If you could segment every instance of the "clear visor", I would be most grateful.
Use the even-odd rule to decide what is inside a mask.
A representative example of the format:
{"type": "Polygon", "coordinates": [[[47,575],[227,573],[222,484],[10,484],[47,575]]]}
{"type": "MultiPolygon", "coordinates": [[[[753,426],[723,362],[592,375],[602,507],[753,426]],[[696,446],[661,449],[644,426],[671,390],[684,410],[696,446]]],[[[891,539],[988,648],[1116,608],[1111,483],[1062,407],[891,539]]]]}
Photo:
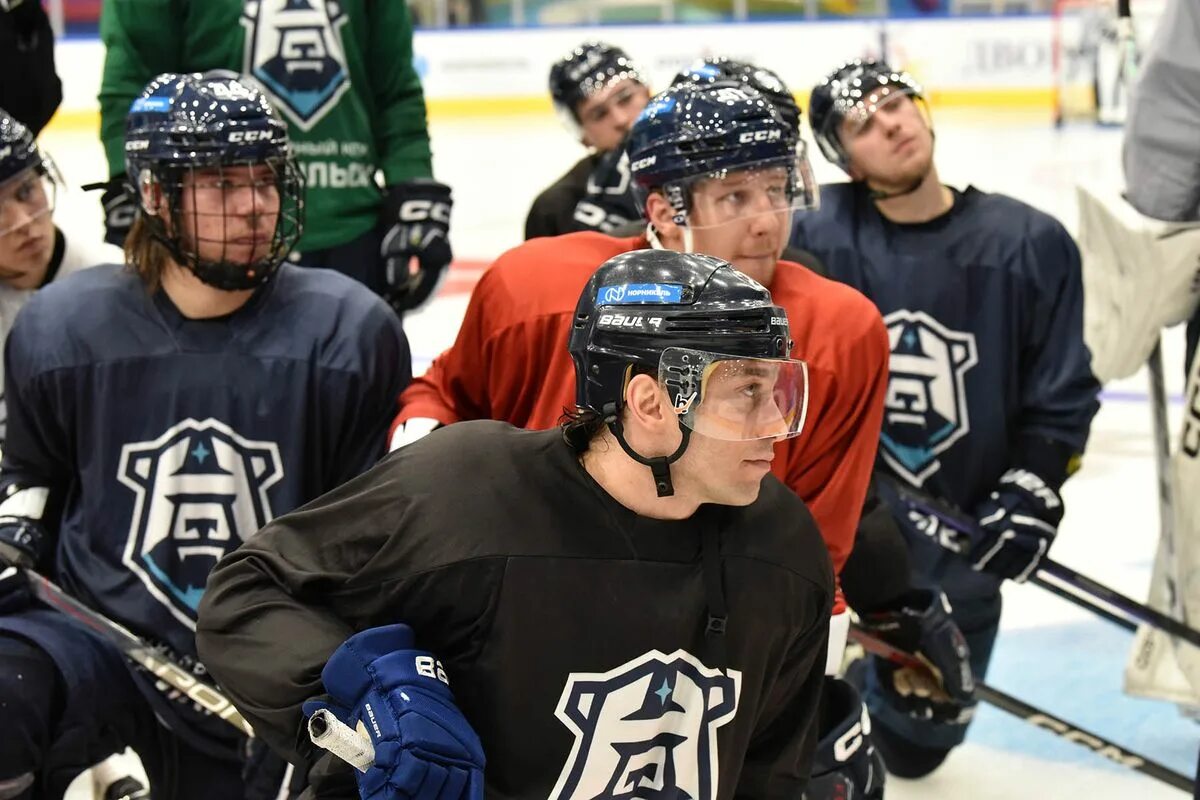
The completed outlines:
{"type": "Polygon", "coordinates": [[[840,133],[845,136],[855,136],[869,123],[873,116],[881,110],[892,106],[895,102],[904,97],[914,97],[910,88],[903,85],[880,86],[865,95],[857,93],[841,97],[838,102],[838,113],[833,119],[840,119],[840,133]]]}
{"type": "Polygon", "coordinates": [[[716,439],[731,441],[790,438],[801,434],[807,410],[808,384],[807,364],[803,361],[787,359],[745,358],[681,348],[668,348],[661,355],[659,370],[659,382],[672,402],[681,423],[696,433],[716,439]]]}
{"type": "Polygon", "coordinates": [[[0,184],[0,237],[21,229],[43,216],[52,213],[55,207],[57,190],[60,180],[52,161],[46,159],[42,165],[30,167],[0,184]]]}
{"type": "Polygon", "coordinates": [[[818,204],[819,191],[802,143],[791,161],[777,159],[749,165],[743,168],[718,172],[682,181],[672,187],[687,208],[687,227],[694,229],[715,228],[757,216],[774,215],[790,221],[793,211],[816,209],[818,204]]]}

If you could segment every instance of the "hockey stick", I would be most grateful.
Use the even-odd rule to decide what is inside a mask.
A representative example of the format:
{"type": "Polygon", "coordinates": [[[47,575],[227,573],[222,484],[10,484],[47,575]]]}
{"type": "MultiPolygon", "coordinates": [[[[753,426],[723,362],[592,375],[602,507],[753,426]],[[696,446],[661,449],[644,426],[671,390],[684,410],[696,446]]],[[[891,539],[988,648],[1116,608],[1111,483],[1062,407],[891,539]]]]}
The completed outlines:
{"type": "MultiPolygon", "coordinates": [[[[1159,763],[1124,748],[1087,730],[1080,728],[982,682],[976,681],[976,696],[982,700],[1033,725],[1051,732],[1068,741],[1081,746],[1118,764],[1154,778],[1184,791],[1191,792],[1193,785],[1192,779],[1159,763]]],[[[857,627],[852,627],[849,634],[851,639],[862,645],[865,650],[895,663],[928,673],[928,667],[913,655],[903,652],[857,627]]]]}
{"type": "MultiPolygon", "coordinates": [[[[1043,558],[1035,574],[1029,578],[1030,582],[1129,630],[1135,629],[1138,622],[1150,625],[1196,646],[1200,646],[1200,631],[1108,587],[1052,559],[1043,558]],[[1125,617],[1125,622],[1117,622],[1117,615],[1125,617]]],[[[933,516],[959,534],[977,536],[978,521],[946,503],[910,488],[891,476],[876,473],[876,480],[895,494],[905,504],[914,509],[933,516]]]]}
{"type": "Polygon", "coordinates": [[[1161,338],[1156,342],[1147,364],[1149,378],[1157,478],[1159,491],[1160,541],[1164,546],[1168,563],[1165,576],[1168,601],[1172,614],[1181,620],[1186,620],[1180,589],[1178,557],[1176,551],[1175,505],[1172,481],[1170,435],[1161,344],[1161,338]]]}
{"type": "Polygon", "coordinates": [[[23,573],[35,597],[43,603],[83,624],[102,638],[113,644],[130,660],[146,669],[152,674],[209,712],[237,728],[248,736],[253,736],[253,729],[228,698],[218,689],[197,677],[169,657],[158,651],[127,629],[95,611],[65,593],[62,589],[33,570],[25,569],[23,573]]]}

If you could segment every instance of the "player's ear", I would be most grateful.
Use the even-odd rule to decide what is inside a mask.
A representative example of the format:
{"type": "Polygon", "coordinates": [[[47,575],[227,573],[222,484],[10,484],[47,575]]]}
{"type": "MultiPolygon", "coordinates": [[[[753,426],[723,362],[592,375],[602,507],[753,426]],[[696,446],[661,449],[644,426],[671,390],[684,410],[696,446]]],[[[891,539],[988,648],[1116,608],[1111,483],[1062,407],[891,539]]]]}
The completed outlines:
{"type": "Polygon", "coordinates": [[[657,190],[649,193],[646,199],[646,214],[650,222],[658,233],[660,238],[671,239],[680,235],[679,227],[673,220],[675,211],[662,193],[657,190]]]}
{"type": "Polygon", "coordinates": [[[631,421],[636,421],[641,426],[657,433],[667,422],[674,429],[674,414],[669,405],[667,395],[659,385],[655,377],[647,374],[636,374],[630,380],[625,391],[625,411],[629,416],[631,421]]]}

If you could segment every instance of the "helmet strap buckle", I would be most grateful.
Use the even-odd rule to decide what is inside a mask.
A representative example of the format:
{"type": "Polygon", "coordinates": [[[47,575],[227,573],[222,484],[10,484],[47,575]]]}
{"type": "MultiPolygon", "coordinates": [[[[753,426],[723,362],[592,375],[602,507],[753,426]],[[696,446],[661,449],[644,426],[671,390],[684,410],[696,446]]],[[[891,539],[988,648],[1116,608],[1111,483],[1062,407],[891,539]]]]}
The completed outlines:
{"type": "Polygon", "coordinates": [[[621,422],[618,418],[608,420],[608,425],[620,446],[630,458],[650,468],[658,497],[669,497],[674,495],[674,488],[670,473],[670,465],[681,457],[689,444],[690,436],[690,430],[680,422],[679,426],[682,436],[681,441],[675,452],[668,456],[646,457],[634,451],[625,439],[621,422]]]}

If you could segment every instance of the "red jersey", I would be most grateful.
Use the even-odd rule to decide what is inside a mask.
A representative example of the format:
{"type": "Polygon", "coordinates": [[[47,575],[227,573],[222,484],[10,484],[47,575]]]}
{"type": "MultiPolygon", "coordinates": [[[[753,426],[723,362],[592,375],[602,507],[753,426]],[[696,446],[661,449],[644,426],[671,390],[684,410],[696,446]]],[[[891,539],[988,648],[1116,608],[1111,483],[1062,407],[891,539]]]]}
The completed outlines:
{"type": "MultiPolygon", "coordinates": [[[[565,410],[575,408],[574,366],[566,345],[578,296],[597,267],[615,255],[650,246],[644,236],[619,239],[590,231],[530,240],[506,252],[483,274],[473,293],[454,345],[435,359],[424,376],[414,380],[400,396],[401,410],[392,428],[412,418],[432,418],[443,424],[472,419],[495,419],[535,430],[556,426],[565,410]]],[[[779,261],[770,287],[774,302],[786,309],[794,345],[791,357],[805,360],[809,367],[808,415],[801,435],[778,443],[771,471],[806,502],[829,549],[835,572],[839,573],[850,552],[873,465],[880,433],[890,345],[877,307],[855,290],[824,278],[793,262],[779,261]]]]}

